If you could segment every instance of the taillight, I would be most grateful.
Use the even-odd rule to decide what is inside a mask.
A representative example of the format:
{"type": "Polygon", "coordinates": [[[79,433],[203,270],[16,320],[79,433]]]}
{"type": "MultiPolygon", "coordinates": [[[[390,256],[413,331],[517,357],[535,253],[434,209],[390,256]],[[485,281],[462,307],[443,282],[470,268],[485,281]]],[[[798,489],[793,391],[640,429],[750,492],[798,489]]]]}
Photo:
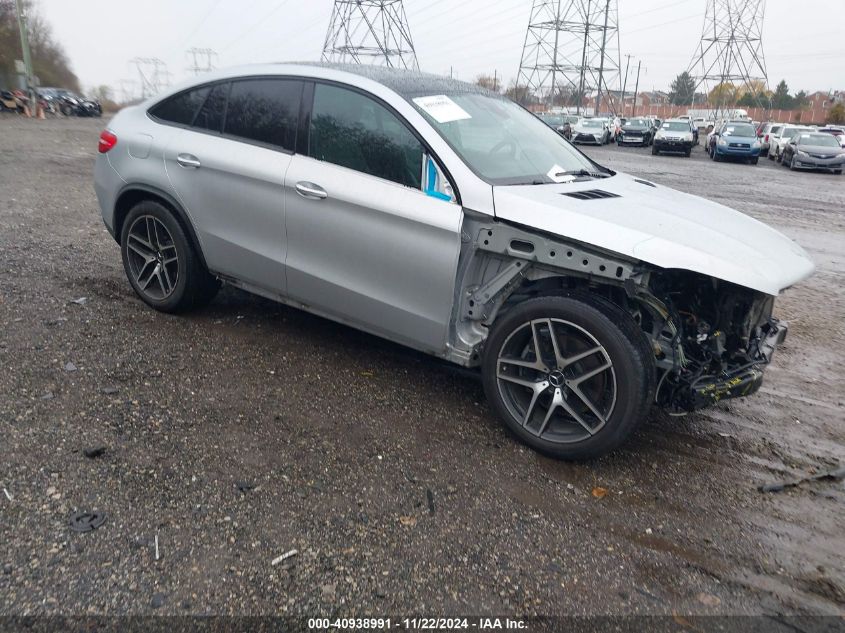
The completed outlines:
{"type": "Polygon", "coordinates": [[[769,134],[766,134],[764,138],[765,143],[766,142],[769,142],[769,134]]]}
{"type": "Polygon", "coordinates": [[[98,149],[99,153],[106,153],[112,149],[117,143],[117,137],[113,133],[108,130],[104,130],[101,134],[99,140],[98,149]]]}

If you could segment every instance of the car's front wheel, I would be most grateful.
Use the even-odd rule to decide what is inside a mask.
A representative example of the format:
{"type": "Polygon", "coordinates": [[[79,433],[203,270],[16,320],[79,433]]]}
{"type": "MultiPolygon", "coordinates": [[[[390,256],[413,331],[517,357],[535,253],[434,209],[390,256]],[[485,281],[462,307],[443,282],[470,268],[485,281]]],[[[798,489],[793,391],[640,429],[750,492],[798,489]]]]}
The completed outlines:
{"type": "Polygon", "coordinates": [[[655,371],[652,352],[642,332],[628,313],[606,300],[586,294],[535,298],[517,305],[495,323],[486,343],[482,369],[485,392],[494,409],[516,436],[534,449],[561,459],[588,459],[598,457],[620,446],[646,417],[653,396],[655,371]]]}
{"type": "Polygon", "coordinates": [[[134,290],[142,300],[156,310],[172,313],[185,311],[205,305],[214,297],[219,287],[217,280],[207,272],[199,256],[188,239],[182,226],[170,210],[158,202],[147,200],[139,203],[130,210],[122,225],[121,238],[121,251],[125,272],[134,290]]]}

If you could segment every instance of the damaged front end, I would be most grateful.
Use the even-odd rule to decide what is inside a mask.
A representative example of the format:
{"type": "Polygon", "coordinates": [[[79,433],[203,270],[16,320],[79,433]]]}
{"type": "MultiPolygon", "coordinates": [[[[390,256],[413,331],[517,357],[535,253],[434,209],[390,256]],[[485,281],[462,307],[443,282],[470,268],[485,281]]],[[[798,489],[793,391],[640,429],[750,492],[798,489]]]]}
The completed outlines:
{"type": "Polygon", "coordinates": [[[655,403],[673,413],[691,412],[729,398],[742,397],[755,393],[762,384],[764,367],[771,361],[775,348],[785,339],[788,325],[772,317],[774,297],[710,277],[685,271],[653,271],[645,274],[637,286],[631,281],[626,284],[627,295],[641,307],[635,315],[652,341],[659,378],[655,396],[655,403]]]}
{"type": "Polygon", "coordinates": [[[468,218],[464,226],[462,255],[459,266],[453,336],[449,350],[450,359],[467,366],[480,365],[481,353],[489,328],[497,318],[522,301],[536,296],[583,292],[599,295],[630,312],[651,343],[657,375],[654,403],[674,414],[684,414],[727,399],[754,394],[761,386],[765,366],[771,361],[775,348],[786,338],[787,324],[772,317],[775,296],[699,273],[677,269],[667,270],[581,244],[518,227],[468,218]]]}

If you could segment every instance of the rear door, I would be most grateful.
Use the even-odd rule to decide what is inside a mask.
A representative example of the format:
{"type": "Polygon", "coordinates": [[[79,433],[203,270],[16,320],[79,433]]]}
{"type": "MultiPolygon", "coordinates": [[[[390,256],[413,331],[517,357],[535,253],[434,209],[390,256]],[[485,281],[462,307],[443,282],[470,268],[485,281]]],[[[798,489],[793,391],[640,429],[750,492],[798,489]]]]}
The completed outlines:
{"type": "Polygon", "coordinates": [[[219,83],[213,86],[191,124],[172,139],[165,153],[165,165],[173,188],[191,218],[201,243],[208,266],[215,272],[241,280],[275,294],[284,294],[286,249],[284,179],[295,145],[303,81],[276,77],[253,77],[219,83]]]}
{"type": "Polygon", "coordinates": [[[452,312],[463,209],[446,192],[452,191],[443,174],[411,129],[388,106],[363,93],[346,87],[316,83],[307,131],[308,139],[293,158],[287,174],[288,294],[293,298],[339,320],[429,352],[443,353],[452,312]]]}

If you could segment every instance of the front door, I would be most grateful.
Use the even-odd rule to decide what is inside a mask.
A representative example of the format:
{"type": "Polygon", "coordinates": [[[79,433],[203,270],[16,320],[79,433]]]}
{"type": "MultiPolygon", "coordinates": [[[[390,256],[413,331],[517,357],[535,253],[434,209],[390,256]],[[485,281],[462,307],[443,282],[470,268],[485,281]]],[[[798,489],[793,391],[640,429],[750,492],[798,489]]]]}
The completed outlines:
{"type": "Polygon", "coordinates": [[[308,143],[308,155],[294,155],[286,176],[288,254],[286,262],[289,296],[344,322],[433,353],[444,352],[454,297],[462,218],[461,206],[426,186],[425,149],[400,118],[382,104],[357,91],[319,82],[315,87],[308,143]]]}

